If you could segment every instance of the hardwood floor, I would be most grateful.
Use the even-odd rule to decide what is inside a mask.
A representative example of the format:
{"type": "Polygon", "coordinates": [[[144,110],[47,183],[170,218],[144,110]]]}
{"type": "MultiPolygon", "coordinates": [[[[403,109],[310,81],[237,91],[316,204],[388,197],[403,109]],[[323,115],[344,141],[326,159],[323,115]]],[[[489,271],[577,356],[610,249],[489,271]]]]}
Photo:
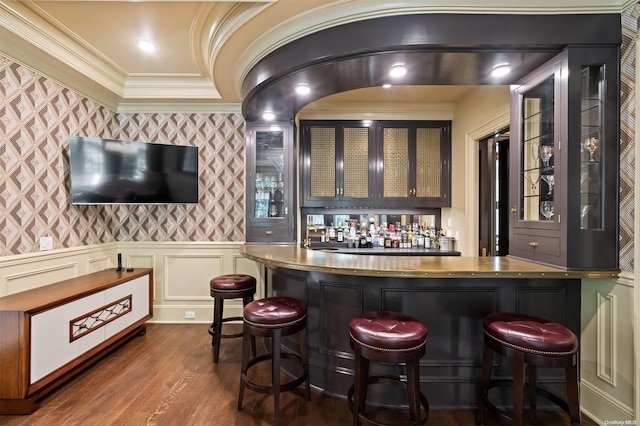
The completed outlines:
{"type": "MultiPolygon", "coordinates": [[[[0,416],[0,424],[4,426],[22,425],[35,426],[43,425],[86,426],[121,425],[267,425],[273,422],[273,398],[268,395],[245,391],[243,411],[236,410],[240,363],[241,339],[223,339],[219,363],[214,365],[207,325],[148,324],[146,336],[135,338],[42,400],[41,409],[28,416],[0,416]]],[[[312,391],[312,402],[307,402],[298,390],[281,394],[281,424],[286,425],[351,425],[351,415],[345,401],[312,391]]],[[[450,411],[433,410],[430,414],[428,425],[474,425],[474,414],[472,410],[450,411]]],[[[538,423],[542,425],[569,425],[568,417],[562,412],[544,412],[539,414],[538,423]]],[[[583,415],[583,425],[597,425],[583,415]]]]}

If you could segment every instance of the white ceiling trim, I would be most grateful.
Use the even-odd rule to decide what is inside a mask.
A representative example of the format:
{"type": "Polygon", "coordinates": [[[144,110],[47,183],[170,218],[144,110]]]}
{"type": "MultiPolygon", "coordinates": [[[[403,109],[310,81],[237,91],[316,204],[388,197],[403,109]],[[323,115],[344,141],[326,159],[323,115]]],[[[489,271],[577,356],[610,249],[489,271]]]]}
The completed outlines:
{"type": "Polygon", "coordinates": [[[195,103],[191,102],[177,103],[174,102],[166,104],[149,102],[145,103],[125,103],[120,104],[117,109],[117,113],[212,113],[241,113],[241,103],[195,103]]]}
{"type": "MultiPolygon", "coordinates": [[[[87,46],[80,43],[78,38],[67,32],[60,31],[52,24],[54,20],[30,1],[0,1],[0,25],[48,54],[54,59],[75,70],[80,72],[107,89],[119,96],[123,95],[123,89],[126,73],[109,60],[98,54],[87,46]]],[[[63,82],[72,87],[72,82],[63,82]]]]}
{"type": "Polygon", "coordinates": [[[198,75],[186,76],[182,74],[178,75],[137,75],[133,74],[127,78],[122,97],[126,99],[138,98],[145,99],[157,99],[161,98],[178,99],[192,98],[199,99],[220,99],[221,95],[215,87],[213,81],[208,77],[203,77],[198,75]]]}
{"type": "Polygon", "coordinates": [[[261,60],[270,53],[286,44],[310,34],[332,27],[358,21],[389,16],[426,13],[513,14],[560,14],[583,13],[620,13],[630,5],[635,4],[635,0],[541,0],[528,2],[524,5],[510,0],[484,0],[472,5],[466,0],[449,0],[445,2],[429,0],[407,0],[392,2],[385,0],[342,0],[311,10],[287,20],[276,26],[248,46],[239,57],[234,70],[235,79],[234,86],[240,87],[250,70],[261,60]]]}
{"type": "MultiPolygon", "coordinates": [[[[199,36],[201,41],[200,43],[194,41],[193,46],[202,46],[202,52],[199,56],[205,59],[208,66],[207,73],[211,75],[215,86],[217,87],[215,80],[215,68],[220,51],[228,39],[247,22],[272,4],[271,2],[255,3],[241,3],[243,2],[229,6],[225,3],[219,4],[212,7],[204,8],[200,18],[210,22],[205,25],[194,25],[194,27],[209,28],[207,32],[203,31],[199,36]],[[225,13],[219,13],[224,4],[224,8],[229,10],[225,13]]],[[[236,94],[240,94],[239,89],[236,94]]]]}

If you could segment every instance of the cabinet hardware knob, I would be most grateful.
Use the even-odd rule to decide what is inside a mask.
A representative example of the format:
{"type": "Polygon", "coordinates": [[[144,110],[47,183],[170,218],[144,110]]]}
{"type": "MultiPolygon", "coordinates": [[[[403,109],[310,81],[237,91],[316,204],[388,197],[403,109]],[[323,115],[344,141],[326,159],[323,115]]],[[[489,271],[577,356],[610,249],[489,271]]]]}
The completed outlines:
{"type": "Polygon", "coordinates": [[[269,236],[273,234],[273,231],[265,231],[265,235],[268,235],[269,236]]]}
{"type": "Polygon", "coordinates": [[[539,247],[537,246],[539,245],[538,242],[529,242],[528,245],[533,248],[539,247]]]}
{"type": "Polygon", "coordinates": [[[516,215],[517,211],[517,206],[515,205],[513,205],[510,210],[510,212],[514,215],[516,215]]]}

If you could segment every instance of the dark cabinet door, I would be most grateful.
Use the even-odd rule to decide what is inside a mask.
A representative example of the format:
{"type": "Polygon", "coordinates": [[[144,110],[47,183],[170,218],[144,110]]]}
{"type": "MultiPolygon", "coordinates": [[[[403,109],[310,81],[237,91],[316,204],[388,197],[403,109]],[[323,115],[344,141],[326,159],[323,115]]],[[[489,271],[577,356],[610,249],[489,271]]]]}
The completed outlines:
{"type": "Polygon", "coordinates": [[[303,193],[301,207],[320,207],[335,208],[370,207],[374,205],[373,194],[374,174],[375,168],[373,139],[370,125],[361,121],[335,121],[317,122],[302,122],[302,166],[301,164],[303,193]]]}
{"type": "Polygon", "coordinates": [[[293,131],[291,123],[282,123],[267,126],[248,124],[246,139],[246,242],[294,242],[296,236],[294,214],[294,157],[293,131]]]}
{"type": "Polygon", "coordinates": [[[377,125],[377,138],[380,144],[380,155],[378,163],[378,184],[377,205],[383,207],[401,208],[405,207],[416,208],[424,208],[450,206],[450,131],[451,127],[450,122],[428,121],[423,122],[379,121],[377,125]]]}

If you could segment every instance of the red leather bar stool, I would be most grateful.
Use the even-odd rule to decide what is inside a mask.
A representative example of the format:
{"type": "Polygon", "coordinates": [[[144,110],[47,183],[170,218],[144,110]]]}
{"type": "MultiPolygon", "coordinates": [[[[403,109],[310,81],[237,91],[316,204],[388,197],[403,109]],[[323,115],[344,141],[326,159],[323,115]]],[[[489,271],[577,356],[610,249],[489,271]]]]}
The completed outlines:
{"type": "Polygon", "coordinates": [[[274,395],[274,407],[275,425],[279,424],[280,398],[280,393],[294,389],[304,382],[307,400],[311,399],[308,372],[307,325],[307,309],[305,304],[299,300],[287,297],[270,297],[251,302],[244,307],[243,314],[244,319],[243,330],[244,334],[241,367],[241,377],[237,410],[242,410],[243,395],[245,387],[252,391],[274,395]],[[256,364],[270,360],[271,364],[272,383],[268,386],[255,383],[248,379],[247,375],[249,370],[256,364]],[[270,353],[251,357],[249,352],[250,338],[257,336],[270,338],[271,344],[270,353]],[[297,361],[300,367],[300,374],[285,383],[281,383],[280,373],[282,359],[291,359],[297,361]],[[281,337],[299,333],[300,355],[281,351],[281,337]]]}
{"type": "Polygon", "coordinates": [[[368,385],[376,383],[390,384],[404,388],[408,394],[410,418],[413,424],[426,424],[429,414],[429,406],[427,400],[420,390],[420,380],[419,361],[425,353],[427,333],[427,329],[422,323],[410,316],[399,313],[384,311],[373,311],[358,316],[352,319],[349,324],[350,344],[355,353],[354,384],[348,391],[348,403],[353,415],[353,425],[358,425],[360,421],[373,424],[380,424],[374,419],[366,415],[365,410],[368,385]],[[369,376],[369,369],[370,361],[382,363],[406,363],[406,383],[400,377],[390,376],[369,376]],[[421,415],[421,403],[424,408],[425,414],[421,415]]]}
{"type": "MultiPolygon", "coordinates": [[[[244,307],[253,300],[256,289],[256,280],[253,276],[241,274],[228,274],[215,277],[210,282],[210,294],[214,299],[214,308],[213,321],[209,328],[209,333],[212,337],[212,347],[214,347],[214,362],[217,363],[219,358],[220,346],[221,338],[234,338],[241,337],[242,333],[222,334],[222,327],[223,323],[231,321],[242,321],[242,317],[231,317],[223,318],[224,299],[229,299],[242,298],[244,307]]],[[[255,342],[253,348],[255,355],[255,342]]]]}
{"type": "Polygon", "coordinates": [[[484,318],[483,324],[484,334],[484,344],[481,394],[477,420],[479,424],[483,424],[484,409],[488,409],[502,420],[517,425],[523,424],[525,375],[525,364],[529,374],[529,405],[530,423],[536,424],[537,395],[539,394],[560,407],[569,414],[572,424],[581,424],[580,414],[577,361],[578,355],[578,340],[574,333],[562,325],[541,318],[515,313],[493,313],[484,318]],[[509,416],[490,401],[488,395],[491,388],[503,385],[511,385],[510,381],[491,381],[491,372],[494,353],[513,358],[513,418],[509,416]],[[537,388],[537,367],[565,368],[567,401],[543,389],[537,388]]]}

